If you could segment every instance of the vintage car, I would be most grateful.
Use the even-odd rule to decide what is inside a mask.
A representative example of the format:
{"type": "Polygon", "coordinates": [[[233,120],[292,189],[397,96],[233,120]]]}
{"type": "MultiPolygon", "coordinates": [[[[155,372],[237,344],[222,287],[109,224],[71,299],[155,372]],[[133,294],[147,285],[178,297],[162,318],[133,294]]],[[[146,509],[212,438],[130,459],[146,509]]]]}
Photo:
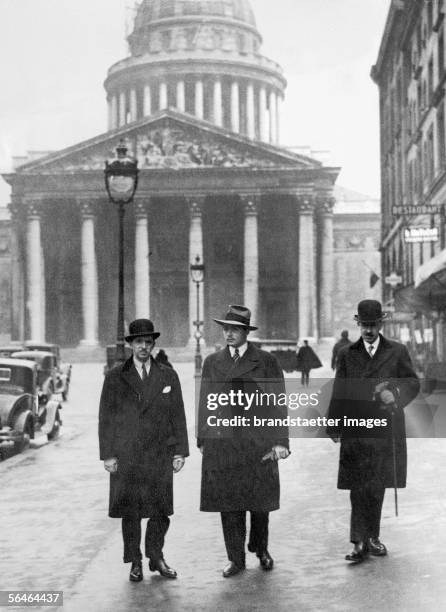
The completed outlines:
{"type": "Polygon", "coordinates": [[[39,393],[45,396],[49,399],[55,394],[61,392],[58,388],[58,380],[55,356],[51,352],[32,350],[34,351],[24,350],[12,353],[11,358],[36,362],[37,368],[37,384],[39,389],[39,393]]]}
{"type": "Polygon", "coordinates": [[[62,362],[60,354],[60,349],[59,345],[55,344],[41,342],[41,343],[31,341],[27,341],[25,344],[25,350],[30,351],[41,351],[50,352],[54,355],[56,362],[57,381],[56,384],[56,392],[62,394],[62,398],[65,402],[68,397],[71,375],[72,365],[67,363],[62,362]]]}
{"type": "Polygon", "coordinates": [[[53,440],[58,437],[62,423],[60,415],[61,405],[57,400],[50,398],[41,392],[38,383],[38,366],[35,361],[12,358],[0,358],[0,459],[12,452],[19,452],[25,449],[38,430],[47,435],[48,440],[53,440]]]}
{"type": "Polygon", "coordinates": [[[19,343],[15,344],[11,343],[11,344],[4,345],[0,345],[0,357],[7,357],[7,358],[11,357],[12,353],[22,350],[24,349],[23,345],[19,343]]]}

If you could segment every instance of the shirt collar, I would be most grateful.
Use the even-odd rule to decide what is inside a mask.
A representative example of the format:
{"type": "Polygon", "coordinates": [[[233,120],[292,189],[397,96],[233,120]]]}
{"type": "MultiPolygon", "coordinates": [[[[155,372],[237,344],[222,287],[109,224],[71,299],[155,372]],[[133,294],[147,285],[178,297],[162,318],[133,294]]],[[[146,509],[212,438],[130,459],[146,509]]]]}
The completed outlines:
{"type": "MultiPolygon", "coordinates": [[[[237,346],[239,353],[240,357],[242,357],[246,351],[248,347],[248,343],[246,341],[244,344],[238,347],[237,346]]],[[[235,347],[230,346],[228,347],[230,351],[231,357],[233,357],[235,352],[235,347]]]]}
{"type": "MultiPolygon", "coordinates": [[[[135,367],[140,375],[142,374],[142,370],[143,362],[137,359],[135,355],[133,355],[133,362],[135,367]]],[[[147,373],[149,373],[150,368],[151,364],[151,358],[150,356],[145,365],[147,373]]]]}
{"type": "Polygon", "coordinates": [[[372,343],[367,342],[363,339],[364,346],[367,352],[369,353],[369,348],[371,344],[373,347],[373,351],[372,355],[375,355],[379,345],[380,340],[380,336],[378,335],[377,339],[372,343]]]}

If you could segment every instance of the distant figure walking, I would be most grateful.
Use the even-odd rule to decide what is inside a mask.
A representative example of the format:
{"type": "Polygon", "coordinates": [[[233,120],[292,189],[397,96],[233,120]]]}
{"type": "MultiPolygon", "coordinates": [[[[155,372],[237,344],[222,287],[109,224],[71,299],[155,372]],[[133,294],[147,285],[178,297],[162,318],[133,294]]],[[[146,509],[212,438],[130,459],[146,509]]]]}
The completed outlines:
{"type": "Polygon", "coordinates": [[[348,339],[348,330],[343,330],[341,333],[341,337],[335,344],[333,348],[331,364],[332,369],[335,370],[339,352],[343,347],[349,346],[353,343],[348,339]]]}
{"type": "Polygon", "coordinates": [[[322,367],[322,363],[312,348],[308,345],[308,340],[304,340],[304,346],[300,347],[297,354],[297,370],[301,372],[301,384],[305,386],[309,386],[309,378],[310,370],[316,368],[322,367]]]}

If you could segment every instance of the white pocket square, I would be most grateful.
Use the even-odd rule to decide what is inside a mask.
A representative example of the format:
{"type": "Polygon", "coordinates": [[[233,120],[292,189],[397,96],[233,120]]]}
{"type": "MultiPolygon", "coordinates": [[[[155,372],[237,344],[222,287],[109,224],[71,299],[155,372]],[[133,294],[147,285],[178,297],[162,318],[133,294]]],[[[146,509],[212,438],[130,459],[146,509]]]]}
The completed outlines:
{"type": "Polygon", "coordinates": [[[162,392],[163,394],[168,393],[171,391],[171,386],[167,386],[163,388],[162,392]]]}

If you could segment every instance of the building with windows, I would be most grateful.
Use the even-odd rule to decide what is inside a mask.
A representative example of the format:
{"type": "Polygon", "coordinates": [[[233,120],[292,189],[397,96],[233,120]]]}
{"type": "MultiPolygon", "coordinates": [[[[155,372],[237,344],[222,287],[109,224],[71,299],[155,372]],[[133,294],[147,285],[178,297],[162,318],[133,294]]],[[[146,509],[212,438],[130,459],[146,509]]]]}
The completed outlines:
{"type": "Polygon", "coordinates": [[[409,344],[420,361],[445,360],[446,282],[446,243],[445,220],[446,184],[445,86],[446,82],[445,57],[445,25],[443,0],[393,0],[390,7],[376,63],[372,69],[372,77],[379,87],[381,128],[382,224],[381,232],[382,276],[388,280],[384,287],[385,300],[394,310],[392,332],[409,344]]]}
{"type": "Polygon", "coordinates": [[[264,338],[331,337],[333,333],[333,187],[339,171],[305,155],[293,153],[279,145],[280,104],[287,84],[280,66],[261,55],[261,38],[248,0],[199,1],[195,0],[144,0],[137,5],[133,27],[128,39],[130,55],[110,68],[105,81],[109,116],[108,132],[52,154],[17,160],[14,171],[3,176],[11,186],[13,339],[49,340],[65,346],[96,346],[114,341],[117,304],[117,212],[107,199],[103,177],[104,161],[113,156],[115,148],[122,138],[140,166],[139,182],[134,203],[127,207],[125,218],[125,319],[150,315],[160,327],[164,346],[187,345],[193,337],[196,315],[195,288],[188,269],[198,254],[207,268],[199,297],[205,340],[209,345],[221,339],[211,317],[224,312],[229,302],[249,304],[264,338]]]}

